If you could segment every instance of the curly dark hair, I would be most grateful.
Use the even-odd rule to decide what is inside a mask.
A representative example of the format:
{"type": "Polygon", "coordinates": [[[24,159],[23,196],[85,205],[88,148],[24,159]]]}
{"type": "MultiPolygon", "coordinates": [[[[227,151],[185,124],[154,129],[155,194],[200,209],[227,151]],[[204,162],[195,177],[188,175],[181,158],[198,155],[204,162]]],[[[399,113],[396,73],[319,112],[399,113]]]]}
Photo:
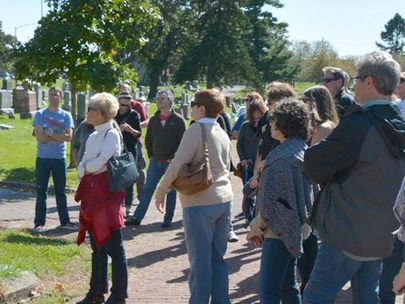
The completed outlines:
{"type": "Polygon", "coordinates": [[[287,138],[299,137],[304,140],[308,139],[310,132],[310,119],[309,112],[305,104],[301,101],[291,98],[286,98],[276,103],[276,105],[273,114],[273,119],[276,126],[279,131],[287,138]]]}

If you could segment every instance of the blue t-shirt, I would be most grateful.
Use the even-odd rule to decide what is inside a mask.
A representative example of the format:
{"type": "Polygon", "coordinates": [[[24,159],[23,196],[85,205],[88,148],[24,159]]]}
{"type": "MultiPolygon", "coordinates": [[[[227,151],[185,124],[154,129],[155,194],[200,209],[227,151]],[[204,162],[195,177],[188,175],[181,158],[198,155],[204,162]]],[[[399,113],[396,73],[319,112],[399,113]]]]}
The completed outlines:
{"type": "MultiPolygon", "coordinates": [[[[58,109],[58,112],[54,113],[47,108],[38,111],[35,115],[33,123],[33,126],[41,126],[44,131],[50,131],[56,134],[64,134],[66,129],[73,129],[74,126],[72,117],[70,113],[62,109],[58,109]]],[[[56,141],[54,141],[47,143],[37,143],[37,158],[45,158],[62,159],[66,158],[66,142],[61,143],[56,141]]]]}
{"type": "Polygon", "coordinates": [[[242,114],[244,115],[239,116],[232,129],[232,131],[239,131],[243,123],[245,122],[246,118],[246,114],[242,114]]]}

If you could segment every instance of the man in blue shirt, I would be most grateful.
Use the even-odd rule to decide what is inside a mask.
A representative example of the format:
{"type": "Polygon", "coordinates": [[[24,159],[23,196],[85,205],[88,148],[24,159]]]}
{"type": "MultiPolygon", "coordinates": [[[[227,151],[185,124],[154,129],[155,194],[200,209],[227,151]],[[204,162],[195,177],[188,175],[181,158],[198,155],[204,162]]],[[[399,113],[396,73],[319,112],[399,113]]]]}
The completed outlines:
{"type": "Polygon", "coordinates": [[[34,230],[39,233],[45,224],[46,220],[47,201],[48,184],[51,172],[54,184],[57,209],[61,226],[63,228],[74,230],[77,229],[76,225],[70,222],[65,191],[67,170],[66,167],[66,142],[71,141],[74,126],[72,117],[70,113],[60,108],[59,105],[62,99],[62,92],[60,88],[52,87],[49,91],[49,104],[47,108],[38,111],[35,116],[33,124],[34,128],[34,133],[37,140],[36,176],[37,194],[34,224],[34,230]]]}

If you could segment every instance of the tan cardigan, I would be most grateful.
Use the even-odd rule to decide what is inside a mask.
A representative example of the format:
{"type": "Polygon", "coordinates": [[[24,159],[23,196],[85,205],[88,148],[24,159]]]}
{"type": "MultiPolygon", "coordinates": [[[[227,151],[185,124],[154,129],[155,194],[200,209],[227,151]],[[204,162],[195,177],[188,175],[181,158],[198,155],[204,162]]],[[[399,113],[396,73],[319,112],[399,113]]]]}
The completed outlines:
{"type": "Polygon", "coordinates": [[[193,123],[184,134],[179,147],[175,155],[161,181],[157,189],[156,198],[161,198],[171,190],[171,186],[183,164],[188,163],[196,163],[202,160],[204,148],[201,130],[201,126],[204,126],[206,131],[210,166],[212,173],[214,183],[207,189],[201,192],[191,195],[178,194],[183,208],[187,207],[209,205],[225,203],[233,200],[233,194],[230,179],[229,167],[230,161],[230,154],[231,144],[228,136],[216,122],[215,124],[209,123],[193,123]]]}

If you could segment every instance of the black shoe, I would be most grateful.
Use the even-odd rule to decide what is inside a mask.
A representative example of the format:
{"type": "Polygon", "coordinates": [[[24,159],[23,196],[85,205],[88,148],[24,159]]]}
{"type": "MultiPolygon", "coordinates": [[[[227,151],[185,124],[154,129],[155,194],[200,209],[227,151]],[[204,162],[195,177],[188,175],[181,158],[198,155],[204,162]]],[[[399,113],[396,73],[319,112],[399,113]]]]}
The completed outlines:
{"type": "Polygon", "coordinates": [[[89,292],[85,297],[84,299],[76,303],[77,304],[100,304],[104,303],[105,299],[103,295],[94,295],[89,292]]]}
{"type": "Polygon", "coordinates": [[[130,226],[139,226],[141,223],[141,221],[140,221],[134,217],[132,217],[128,218],[125,222],[125,225],[130,226]]]}
{"type": "Polygon", "coordinates": [[[172,225],[171,221],[164,221],[161,226],[163,228],[167,228],[171,227],[171,223],[172,225]]]}
{"type": "Polygon", "coordinates": [[[124,299],[118,299],[116,298],[112,295],[110,295],[110,296],[105,303],[106,304],[125,304],[126,302],[126,300],[124,299]]]}

